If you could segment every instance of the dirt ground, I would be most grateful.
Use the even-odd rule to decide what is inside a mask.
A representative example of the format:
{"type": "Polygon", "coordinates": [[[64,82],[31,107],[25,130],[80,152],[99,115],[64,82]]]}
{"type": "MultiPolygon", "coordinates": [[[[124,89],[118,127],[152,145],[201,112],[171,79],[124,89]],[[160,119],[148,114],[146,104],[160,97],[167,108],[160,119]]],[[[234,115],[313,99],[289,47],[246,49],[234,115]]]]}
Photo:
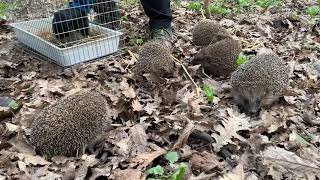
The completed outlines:
{"type": "MultiPolygon", "coordinates": [[[[229,78],[211,77],[206,75],[199,65],[195,66],[191,64],[193,56],[199,51],[199,47],[193,46],[191,33],[193,26],[203,18],[201,14],[173,4],[173,26],[175,30],[172,54],[183,63],[198,86],[205,84],[212,86],[216,95],[213,104],[209,104],[203,91],[198,96],[193,85],[179,63],[175,64],[176,68],[173,77],[161,79],[160,85],[150,82],[139,83],[135,81],[133,70],[137,61],[127,51],[119,56],[84,64],[80,64],[67,68],[63,68],[45,59],[37,58],[29,53],[19,45],[12,30],[2,25],[0,31],[0,96],[10,96],[22,106],[18,111],[7,114],[0,107],[0,115],[5,114],[9,116],[0,116],[0,179],[147,179],[146,170],[157,165],[162,165],[168,172],[171,168],[164,160],[163,155],[170,151],[176,151],[179,155],[179,161],[188,164],[185,179],[246,179],[250,180],[261,179],[301,179],[320,180],[320,172],[320,24],[319,17],[310,17],[306,12],[306,7],[316,4],[316,1],[286,0],[280,8],[258,8],[252,11],[242,11],[236,14],[219,15],[214,13],[211,18],[216,20],[241,42],[244,54],[254,54],[262,47],[270,48],[280,56],[291,68],[289,89],[281,99],[269,109],[262,109],[259,116],[254,118],[240,113],[233,101],[230,92],[231,87],[229,78]],[[96,88],[106,96],[111,107],[114,128],[104,142],[96,145],[93,152],[88,151],[80,157],[69,157],[57,156],[49,160],[36,154],[33,148],[28,142],[31,124],[35,116],[45,107],[66,96],[81,90],[96,88]],[[299,19],[292,18],[293,11],[299,14],[299,19]]],[[[137,55],[142,45],[135,40],[145,36],[143,42],[148,41],[148,20],[140,5],[124,6],[123,14],[128,18],[123,24],[125,34],[123,38],[129,50],[137,55]]],[[[39,1],[28,10],[20,8],[10,22],[45,16],[54,10],[53,2],[45,2],[39,1]],[[46,10],[36,11],[48,3],[46,10]]]]}

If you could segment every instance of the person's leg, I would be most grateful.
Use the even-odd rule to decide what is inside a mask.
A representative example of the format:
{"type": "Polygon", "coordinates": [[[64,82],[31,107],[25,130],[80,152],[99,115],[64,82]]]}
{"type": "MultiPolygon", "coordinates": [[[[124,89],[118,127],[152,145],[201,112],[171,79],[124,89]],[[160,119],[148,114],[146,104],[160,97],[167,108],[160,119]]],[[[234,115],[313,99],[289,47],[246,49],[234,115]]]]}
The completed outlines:
{"type": "Polygon", "coordinates": [[[172,13],[170,7],[170,0],[140,0],[142,4],[146,14],[150,19],[149,23],[150,29],[155,36],[156,36],[155,31],[159,30],[163,30],[168,31],[168,32],[171,37],[172,32],[171,25],[172,17],[172,13]]]}

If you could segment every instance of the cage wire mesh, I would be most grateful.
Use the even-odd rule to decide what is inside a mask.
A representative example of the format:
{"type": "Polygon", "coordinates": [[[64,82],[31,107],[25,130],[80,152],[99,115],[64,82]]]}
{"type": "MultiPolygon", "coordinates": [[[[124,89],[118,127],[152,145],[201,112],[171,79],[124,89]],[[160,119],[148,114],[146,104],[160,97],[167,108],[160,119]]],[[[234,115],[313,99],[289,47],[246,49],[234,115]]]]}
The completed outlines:
{"type": "Polygon", "coordinates": [[[122,36],[120,7],[119,0],[76,0],[64,1],[42,1],[43,4],[51,5],[44,11],[41,10],[41,1],[29,1],[27,5],[31,7],[34,5],[39,7],[41,12],[32,13],[28,12],[29,20],[20,22],[16,22],[11,24],[19,41],[26,46],[31,49],[42,57],[44,56],[63,66],[68,66],[89,61],[95,59],[99,59],[118,52],[124,47],[122,36]]]}

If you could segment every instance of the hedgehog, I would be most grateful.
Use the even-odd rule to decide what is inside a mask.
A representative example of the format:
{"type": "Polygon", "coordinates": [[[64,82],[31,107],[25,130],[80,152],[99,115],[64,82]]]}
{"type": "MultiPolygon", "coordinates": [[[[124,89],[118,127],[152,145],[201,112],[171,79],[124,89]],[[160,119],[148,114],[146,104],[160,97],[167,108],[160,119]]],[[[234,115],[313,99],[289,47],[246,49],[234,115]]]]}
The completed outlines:
{"type": "Polygon", "coordinates": [[[140,51],[138,62],[135,70],[137,75],[141,75],[144,73],[150,73],[155,75],[159,77],[163,77],[167,75],[172,74],[175,68],[174,67],[174,62],[171,55],[169,48],[165,46],[163,41],[159,40],[154,40],[149,42],[148,42],[144,45],[140,51]]]}
{"type": "Polygon", "coordinates": [[[258,53],[256,57],[242,65],[231,75],[231,83],[232,87],[231,92],[235,102],[238,106],[241,111],[253,116],[258,116],[261,107],[268,108],[276,101],[282,96],[287,87],[289,83],[289,73],[290,69],[275,53],[270,50],[265,50],[258,53]]]}
{"type": "Polygon", "coordinates": [[[87,146],[94,143],[97,138],[100,138],[103,133],[110,130],[111,124],[107,113],[108,109],[107,100],[98,92],[94,91],[92,92],[82,92],[71,95],[56,102],[56,103],[45,108],[37,115],[31,125],[31,130],[30,141],[32,145],[34,145],[37,153],[49,157],[57,155],[70,156],[77,156],[82,154],[87,146]]]}
{"type": "Polygon", "coordinates": [[[241,51],[241,47],[240,42],[231,38],[227,38],[222,40],[201,49],[198,54],[196,54],[192,62],[194,64],[201,64],[207,74],[208,73],[217,76],[229,76],[237,67],[237,58],[241,51]]]}
{"type": "Polygon", "coordinates": [[[231,34],[224,28],[215,22],[211,20],[206,19],[199,22],[194,28],[192,32],[193,38],[193,43],[198,46],[206,46],[210,44],[215,43],[223,39],[227,38],[231,38],[231,34]]]}
{"type": "Polygon", "coordinates": [[[80,10],[76,8],[71,8],[73,9],[66,9],[55,12],[53,16],[52,27],[55,36],[58,40],[62,40],[67,37],[72,36],[74,32],[79,32],[83,37],[87,37],[89,34],[89,20],[85,13],[80,10]]]}

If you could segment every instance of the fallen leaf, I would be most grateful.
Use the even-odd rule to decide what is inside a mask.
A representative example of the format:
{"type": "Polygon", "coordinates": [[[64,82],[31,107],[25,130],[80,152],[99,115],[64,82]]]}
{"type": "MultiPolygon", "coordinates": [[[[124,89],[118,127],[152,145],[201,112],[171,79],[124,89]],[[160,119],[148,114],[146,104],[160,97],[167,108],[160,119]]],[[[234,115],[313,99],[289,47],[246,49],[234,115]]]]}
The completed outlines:
{"type": "Polygon", "coordinates": [[[7,129],[12,132],[18,132],[19,127],[17,125],[9,123],[5,123],[7,129]]]}
{"type": "Polygon", "coordinates": [[[193,169],[201,172],[208,173],[212,172],[214,169],[223,165],[220,161],[219,163],[219,158],[214,154],[213,153],[209,153],[206,151],[204,151],[204,152],[192,154],[190,161],[191,164],[193,169]]]}
{"type": "Polygon", "coordinates": [[[131,153],[134,157],[136,154],[145,153],[149,151],[148,144],[148,136],[145,131],[146,128],[141,124],[137,124],[130,128],[129,133],[129,137],[131,141],[132,147],[129,149],[131,149],[131,153]]]}
{"type": "Polygon", "coordinates": [[[133,88],[132,87],[128,87],[128,88],[122,91],[122,94],[126,96],[124,97],[130,98],[131,98],[131,99],[136,97],[136,94],[133,88]]]}
{"type": "Polygon", "coordinates": [[[139,164],[140,165],[136,168],[139,170],[141,170],[147,167],[153,160],[162,155],[166,153],[167,152],[166,150],[159,147],[155,145],[153,147],[154,151],[147,153],[143,153],[139,154],[131,160],[131,162],[130,166],[133,167],[137,165],[135,164],[139,164]]]}
{"type": "MultiPolygon", "coordinates": [[[[111,173],[112,167],[110,166],[102,166],[104,167],[99,167],[91,168],[91,172],[92,174],[89,179],[90,180],[94,180],[104,178],[108,179],[112,177],[109,177],[111,173]]],[[[131,175],[129,176],[123,176],[126,177],[132,177],[131,175]]]]}
{"type": "Polygon", "coordinates": [[[132,105],[133,111],[138,111],[139,112],[143,110],[143,105],[141,105],[141,104],[136,98],[134,101],[133,99],[132,105]]]}
{"type": "Polygon", "coordinates": [[[214,132],[212,136],[216,139],[216,143],[212,144],[214,145],[216,151],[220,151],[220,148],[230,143],[230,144],[234,144],[233,138],[236,138],[242,141],[246,142],[246,139],[245,139],[237,133],[238,131],[243,130],[248,130],[250,129],[250,125],[248,121],[250,119],[244,114],[240,114],[236,111],[230,108],[225,108],[227,109],[220,110],[221,116],[225,118],[224,119],[221,123],[223,124],[217,126],[215,129],[219,134],[215,133],[214,132]]]}
{"type": "Polygon", "coordinates": [[[9,107],[1,107],[0,105],[0,118],[1,120],[12,115],[11,111],[9,107]]]}
{"type": "Polygon", "coordinates": [[[147,114],[151,115],[153,112],[157,111],[157,109],[159,106],[159,104],[157,103],[148,103],[144,106],[143,110],[147,112],[147,114]]]}
{"type": "Polygon", "coordinates": [[[37,73],[34,71],[30,71],[32,72],[26,72],[26,73],[22,75],[22,79],[28,81],[32,80],[36,75],[37,73]]]}
{"type": "Polygon", "coordinates": [[[17,156],[19,159],[20,160],[26,163],[26,165],[33,165],[35,166],[40,165],[44,166],[42,165],[47,165],[51,164],[50,162],[46,161],[43,157],[39,156],[31,155],[30,154],[18,153],[17,156]]]}
{"type": "Polygon", "coordinates": [[[32,155],[36,155],[36,153],[33,147],[34,146],[32,146],[28,143],[26,138],[22,132],[18,132],[18,135],[15,137],[11,139],[10,139],[9,143],[14,147],[12,148],[18,152],[30,155],[30,156],[32,155]]]}
{"type": "Polygon", "coordinates": [[[263,164],[268,166],[269,168],[269,172],[268,174],[272,176],[274,172],[279,174],[288,173],[294,174],[296,176],[302,178],[307,178],[308,176],[306,175],[319,175],[320,169],[320,163],[316,164],[308,160],[302,158],[298,156],[294,153],[286,150],[282,148],[270,146],[263,152],[262,153],[263,160],[263,164]]]}
{"type": "Polygon", "coordinates": [[[82,162],[81,166],[78,169],[75,176],[75,180],[81,180],[85,179],[85,176],[86,178],[88,172],[88,168],[89,168],[95,165],[99,162],[99,160],[95,158],[95,155],[91,155],[83,154],[81,158],[82,162]]]}
{"type": "Polygon", "coordinates": [[[112,174],[111,179],[118,180],[127,180],[129,176],[131,178],[129,179],[136,180],[145,180],[147,175],[136,169],[127,169],[123,170],[116,170],[112,172],[112,174]]]}
{"type": "Polygon", "coordinates": [[[219,178],[219,180],[245,180],[245,178],[243,166],[244,165],[240,164],[230,172],[224,175],[223,177],[219,178]]]}
{"type": "Polygon", "coordinates": [[[172,150],[177,149],[182,147],[186,144],[188,139],[190,135],[194,129],[195,127],[194,125],[190,120],[179,137],[176,143],[174,144],[172,150]]]}

